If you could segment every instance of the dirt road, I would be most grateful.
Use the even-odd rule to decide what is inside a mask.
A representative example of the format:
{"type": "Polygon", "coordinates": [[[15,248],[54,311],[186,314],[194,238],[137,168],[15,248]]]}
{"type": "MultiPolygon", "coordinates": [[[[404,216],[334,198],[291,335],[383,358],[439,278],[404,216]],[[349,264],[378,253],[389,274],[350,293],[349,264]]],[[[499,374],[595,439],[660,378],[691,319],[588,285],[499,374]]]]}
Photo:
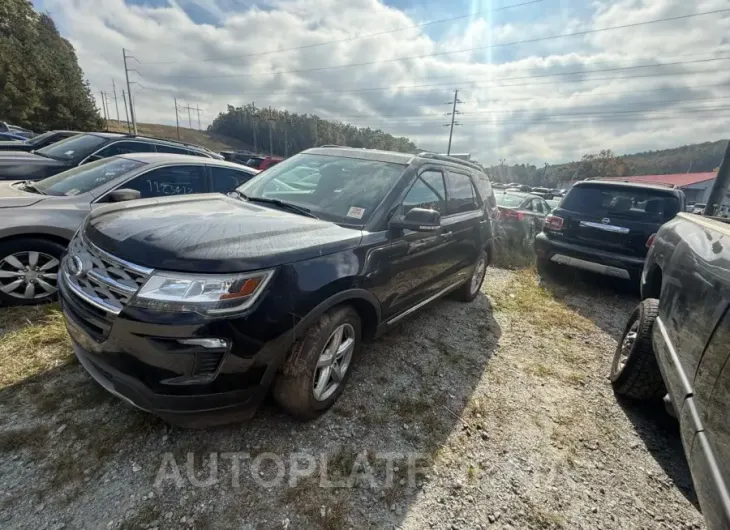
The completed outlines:
{"type": "MultiPolygon", "coordinates": [[[[22,371],[0,391],[0,526],[7,528],[329,528],[703,528],[676,427],[659,408],[617,403],[605,376],[616,341],[636,300],[629,295],[590,287],[591,279],[564,278],[539,286],[532,273],[490,269],[482,296],[469,306],[448,300],[438,302],[364,350],[348,387],[334,409],[316,421],[299,424],[268,405],[248,424],[196,431],[176,430],[104,393],[75,363],[67,364],[68,344],[31,343],[44,354],[34,376],[22,371]]],[[[18,330],[0,336],[0,341],[16,340],[18,330]]]]}

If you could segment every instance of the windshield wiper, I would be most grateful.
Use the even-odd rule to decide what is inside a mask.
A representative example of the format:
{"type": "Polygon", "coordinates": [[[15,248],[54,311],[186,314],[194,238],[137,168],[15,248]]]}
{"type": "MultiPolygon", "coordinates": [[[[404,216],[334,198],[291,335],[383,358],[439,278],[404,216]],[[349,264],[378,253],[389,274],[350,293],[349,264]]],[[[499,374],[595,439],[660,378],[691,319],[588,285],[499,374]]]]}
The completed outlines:
{"type": "Polygon", "coordinates": [[[27,180],[23,182],[23,190],[30,190],[36,193],[44,195],[46,194],[40,190],[30,181],[27,180]]]}
{"type": "Polygon", "coordinates": [[[253,202],[258,202],[275,205],[302,215],[318,219],[318,217],[312,213],[309,209],[298,205],[273,198],[257,197],[248,196],[238,190],[237,193],[247,200],[253,202]]]}

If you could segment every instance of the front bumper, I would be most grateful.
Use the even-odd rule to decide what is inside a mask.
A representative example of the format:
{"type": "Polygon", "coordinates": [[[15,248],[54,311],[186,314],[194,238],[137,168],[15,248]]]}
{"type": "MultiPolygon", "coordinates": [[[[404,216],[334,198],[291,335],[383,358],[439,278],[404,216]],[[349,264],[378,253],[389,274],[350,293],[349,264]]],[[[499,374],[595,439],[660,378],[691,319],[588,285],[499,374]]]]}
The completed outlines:
{"type": "Polygon", "coordinates": [[[141,319],[133,311],[112,315],[92,306],[69,290],[60,273],[59,278],[60,295],[59,299],[75,354],[84,368],[106,390],[136,407],[149,412],[173,424],[188,427],[201,427],[245,420],[251,417],[266,395],[269,387],[291,344],[290,333],[261,345],[240,332],[240,320],[234,324],[224,321],[177,323],[185,320],[182,315],[173,323],[152,323],[141,319]],[[178,338],[216,337],[228,341],[229,347],[219,350],[179,344],[178,338]]]}
{"type": "Polygon", "coordinates": [[[539,259],[548,261],[623,279],[630,279],[640,274],[644,264],[644,258],[631,256],[560,241],[549,238],[545,232],[541,232],[536,237],[534,244],[536,254],[539,259]]]}

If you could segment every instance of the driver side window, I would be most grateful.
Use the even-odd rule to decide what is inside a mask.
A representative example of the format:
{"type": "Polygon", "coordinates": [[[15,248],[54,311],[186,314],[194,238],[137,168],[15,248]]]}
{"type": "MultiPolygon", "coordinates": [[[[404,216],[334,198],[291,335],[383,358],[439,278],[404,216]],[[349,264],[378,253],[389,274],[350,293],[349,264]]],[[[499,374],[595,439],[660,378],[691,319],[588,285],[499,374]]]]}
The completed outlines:
{"type": "Polygon", "coordinates": [[[96,159],[105,158],[122,154],[142,152],[154,152],[154,145],[145,143],[129,141],[119,141],[121,142],[116,142],[108,146],[97,153],[92,158],[96,159]]]}
{"type": "Polygon", "coordinates": [[[169,166],[156,169],[139,176],[128,182],[119,186],[118,189],[131,189],[138,190],[141,194],[141,198],[145,198],[198,193],[205,193],[209,191],[206,182],[206,176],[204,166],[200,165],[191,165],[189,166],[169,166]]]}
{"type": "Polygon", "coordinates": [[[427,170],[419,175],[402,203],[403,205],[402,214],[404,215],[413,208],[419,208],[432,209],[438,211],[441,215],[445,215],[446,207],[445,209],[446,197],[443,175],[440,171],[432,170],[427,170]]]}

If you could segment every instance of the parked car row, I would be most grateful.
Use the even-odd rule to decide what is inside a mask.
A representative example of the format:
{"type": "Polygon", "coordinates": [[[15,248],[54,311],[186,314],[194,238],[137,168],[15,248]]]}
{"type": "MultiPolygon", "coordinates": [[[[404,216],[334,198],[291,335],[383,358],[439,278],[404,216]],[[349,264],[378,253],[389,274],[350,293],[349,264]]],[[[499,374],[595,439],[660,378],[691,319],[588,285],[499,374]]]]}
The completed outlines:
{"type": "Polygon", "coordinates": [[[283,160],[283,158],[274,156],[260,156],[253,153],[242,151],[221,151],[220,153],[224,158],[226,160],[239,163],[256,169],[263,170],[275,165],[283,160]]]}

